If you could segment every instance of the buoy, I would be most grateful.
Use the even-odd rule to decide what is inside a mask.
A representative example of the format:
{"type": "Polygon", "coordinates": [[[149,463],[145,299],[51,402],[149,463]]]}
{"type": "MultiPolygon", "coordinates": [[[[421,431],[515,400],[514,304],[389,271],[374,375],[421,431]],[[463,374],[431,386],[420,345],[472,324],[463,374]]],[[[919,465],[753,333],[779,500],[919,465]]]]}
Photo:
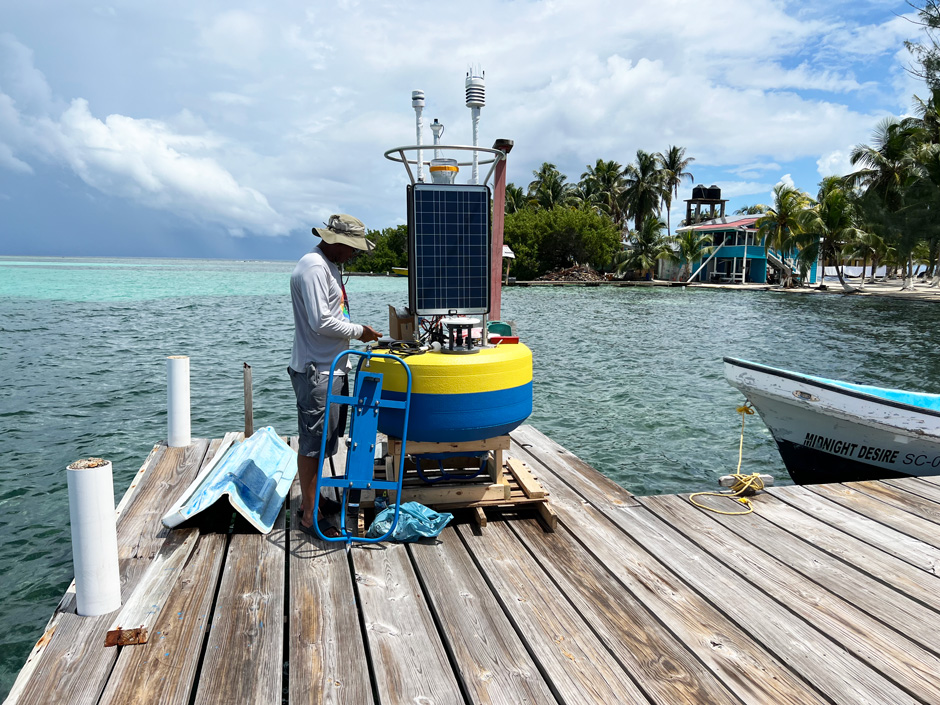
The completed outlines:
{"type": "MultiPolygon", "coordinates": [[[[481,440],[506,434],[524,422],[532,412],[532,352],[526,345],[518,344],[479,349],[475,355],[452,355],[431,350],[424,354],[409,356],[406,361],[412,373],[412,388],[407,441],[453,442],[481,440]]],[[[370,369],[383,374],[383,398],[404,400],[405,375],[400,366],[373,358],[370,369]]],[[[395,438],[402,438],[403,412],[384,408],[379,415],[379,430],[395,438]]]]}

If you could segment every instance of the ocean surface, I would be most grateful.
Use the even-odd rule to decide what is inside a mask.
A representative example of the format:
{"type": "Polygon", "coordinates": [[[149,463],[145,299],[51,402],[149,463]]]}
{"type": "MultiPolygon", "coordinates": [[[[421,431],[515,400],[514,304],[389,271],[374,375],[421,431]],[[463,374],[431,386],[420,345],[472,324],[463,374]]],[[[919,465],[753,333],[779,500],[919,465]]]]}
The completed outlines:
{"type": "MultiPolygon", "coordinates": [[[[78,458],[97,454],[113,461],[118,500],[154,444],[166,436],[165,356],[179,354],[191,356],[192,435],[212,438],[243,427],[242,362],[252,365],[255,422],[286,434],[296,433],[294,400],[286,370],[291,345],[290,262],[163,260],[33,259],[0,257],[0,596],[0,699],[4,696],[72,577],[65,465],[78,458]]],[[[724,381],[722,357],[728,355],[798,371],[863,383],[940,393],[940,361],[934,337],[940,326],[940,305],[884,298],[668,288],[504,288],[502,319],[513,321],[534,354],[534,412],[529,422],[635,494],[679,493],[714,488],[717,476],[736,470],[741,419],[735,409],[744,399],[724,381]]],[[[393,277],[351,277],[347,286],[354,319],[388,331],[388,304],[407,305],[407,280],[393,277]]],[[[767,429],[755,415],[746,424],[742,472],[772,472],[781,484],[789,481],[767,429]]]]}

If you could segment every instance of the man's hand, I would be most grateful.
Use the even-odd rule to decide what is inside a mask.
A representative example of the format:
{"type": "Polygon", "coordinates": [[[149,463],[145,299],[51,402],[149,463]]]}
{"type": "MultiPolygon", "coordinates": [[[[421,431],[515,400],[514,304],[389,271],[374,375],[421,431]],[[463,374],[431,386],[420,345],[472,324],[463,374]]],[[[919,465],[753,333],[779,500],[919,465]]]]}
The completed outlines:
{"type": "Polygon", "coordinates": [[[382,333],[367,325],[363,325],[363,331],[358,340],[365,342],[378,341],[382,337],[382,333]]]}

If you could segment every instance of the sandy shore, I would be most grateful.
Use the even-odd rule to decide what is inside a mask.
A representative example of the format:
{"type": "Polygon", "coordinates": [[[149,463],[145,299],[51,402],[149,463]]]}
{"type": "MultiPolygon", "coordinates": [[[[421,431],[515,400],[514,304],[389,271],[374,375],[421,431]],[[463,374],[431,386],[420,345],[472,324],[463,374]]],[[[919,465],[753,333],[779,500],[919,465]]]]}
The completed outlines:
{"type": "Polygon", "coordinates": [[[901,278],[870,284],[865,284],[863,289],[855,293],[847,294],[843,291],[839,282],[827,283],[828,289],[822,290],[816,286],[787,289],[761,284],[730,285],[726,284],[694,284],[690,285],[705,288],[717,288],[742,290],[767,290],[789,294],[832,295],[873,296],[882,296],[925,301],[940,301],[940,287],[931,287],[919,279],[911,290],[901,290],[902,282],[901,278]]]}
{"type": "MultiPolygon", "coordinates": [[[[821,294],[826,294],[860,296],[878,296],[893,297],[913,300],[934,301],[940,301],[940,287],[930,287],[920,279],[916,281],[913,289],[901,290],[903,282],[900,278],[865,285],[863,289],[855,293],[846,294],[837,280],[834,284],[827,282],[828,290],[821,290],[814,288],[795,289],[791,291],[821,294]]],[[[853,282],[852,286],[857,286],[853,282]]]]}

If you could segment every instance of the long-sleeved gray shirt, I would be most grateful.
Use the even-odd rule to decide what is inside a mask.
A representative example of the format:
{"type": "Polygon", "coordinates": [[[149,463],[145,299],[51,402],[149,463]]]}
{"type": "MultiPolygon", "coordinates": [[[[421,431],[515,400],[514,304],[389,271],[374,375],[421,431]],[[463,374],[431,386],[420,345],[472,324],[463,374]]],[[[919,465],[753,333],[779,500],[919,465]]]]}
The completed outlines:
{"type": "MultiPolygon", "coordinates": [[[[363,326],[351,322],[340,272],[337,266],[328,260],[317,247],[300,259],[292,273],[290,282],[294,321],[294,335],[290,366],[296,372],[303,372],[309,363],[314,363],[318,369],[328,368],[337,354],[348,348],[349,339],[361,337],[363,326]]],[[[345,366],[337,369],[338,374],[345,373],[345,366]]]]}

